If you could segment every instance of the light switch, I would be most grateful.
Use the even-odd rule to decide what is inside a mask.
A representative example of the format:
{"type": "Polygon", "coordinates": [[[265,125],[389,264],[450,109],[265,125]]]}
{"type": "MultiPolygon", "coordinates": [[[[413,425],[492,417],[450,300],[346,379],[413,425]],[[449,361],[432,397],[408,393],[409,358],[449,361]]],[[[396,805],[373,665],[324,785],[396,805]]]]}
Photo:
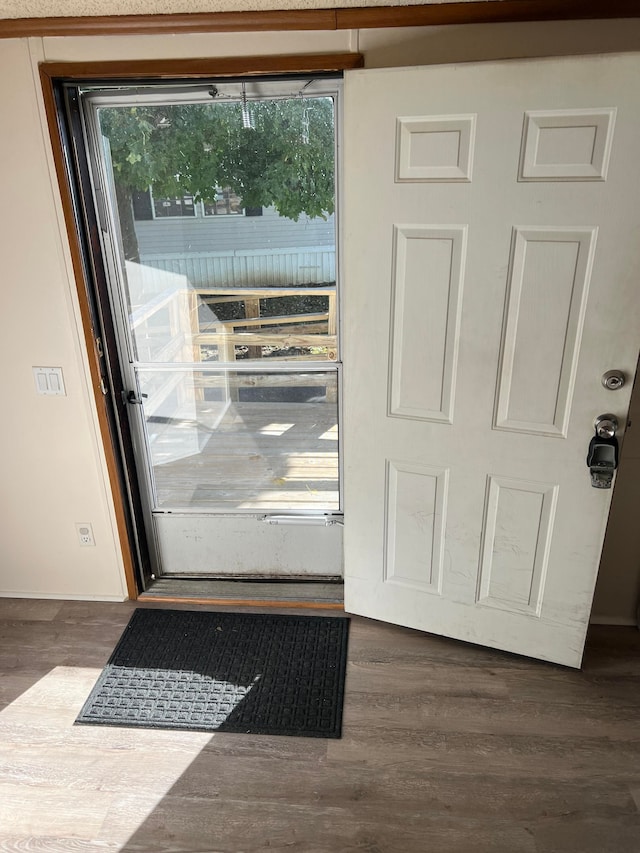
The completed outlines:
{"type": "Polygon", "coordinates": [[[40,394],[44,394],[48,393],[48,386],[47,377],[45,373],[39,372],[35,372],[36,381],[37,389],[40,394]]]}
{"type": "Polygon", "coordinates": [[[61,367],[33,367],[33,371],[37,393],[44,395],[66,395],[61,367]]]}

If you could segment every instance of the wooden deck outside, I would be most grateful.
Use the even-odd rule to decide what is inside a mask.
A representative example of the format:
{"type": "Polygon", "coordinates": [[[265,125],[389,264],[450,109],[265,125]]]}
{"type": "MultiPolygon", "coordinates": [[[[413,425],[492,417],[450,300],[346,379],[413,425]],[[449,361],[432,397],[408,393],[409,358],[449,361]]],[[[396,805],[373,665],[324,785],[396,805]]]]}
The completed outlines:
{"type": "MultiPolygon", "coordinates": [[[[339,511],[338,476],[338,427],[336,419],[336,406],[323,402],[285,403],[263,403],[231,402],[219,424],[213,428],[207,427],[206,412],[196,421],[151,422],[149,426],[158,506],[162,508],[181,508],[211,510],[253,509],[260,511],[310,510],[339,511]]],[[[199,403],[200,410],[206,410],[206,404],[199,403]]]]}
{"type": "Polygon", "coordinates": [[[228,288],[170,288],[135,311],[129,318],[138,353],[138,373],[143,394],[157,507],[163,509],[289,511],[302,510],[339,511],[338,471],[336,287],[327,285],[310,287],[228,288]],[[261,305],[272,299],[316,297],[326,298],[326,310],[275,316],[261,316],[261,305]],[[234,304],[241,306],[242,317],[222,322],[212,310],[201,311],[202,306],[234,304]],[[238,358],[255,363],[255,370],[216,369],[216,361],[232,365],[238,358]],[[245,402],[248,387],[271,399],[278,397],[286,402],[245,402]],[[308,370],[309,361],[328,363],[326,370],[308,370]],[[287,362],[287,372],[278,371],[287,362]],[[268,370],[275,363],[276,373],[268,370]]]}

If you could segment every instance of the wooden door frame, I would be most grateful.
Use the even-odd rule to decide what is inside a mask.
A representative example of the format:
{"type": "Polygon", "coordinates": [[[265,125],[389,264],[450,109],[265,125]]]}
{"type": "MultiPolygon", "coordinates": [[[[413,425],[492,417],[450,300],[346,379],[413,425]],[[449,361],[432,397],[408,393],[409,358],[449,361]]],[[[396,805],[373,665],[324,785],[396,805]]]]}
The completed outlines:
{"type": "Polygon", "coordinates": [[[130,599],[137,599],[141,591],[144,567],[134,536],[136,525],[133,510],[126,494],[126,474],[114,424],[118,421],[117,397],[121,389],[111,386],[104,356],[103,331],[100,327],[92,301],[96,286],[96,272],[91,272],[88,254],[97,247],[77,211],[77,193],[65,139],[67,134],[57,96],[60,85],[66,83],[77,85],[89,81],[188,79],[192,80],[267,74],[335,72],[363,66],[363,58],[359,53],[302,55],[258,56],[242,58],[60,63],[42,63],[39,67],[49,133],[78,298],[83,335],[89,364],[91,383],[115,514],[119,545],[123,559],[127,593],[130,599]]]}

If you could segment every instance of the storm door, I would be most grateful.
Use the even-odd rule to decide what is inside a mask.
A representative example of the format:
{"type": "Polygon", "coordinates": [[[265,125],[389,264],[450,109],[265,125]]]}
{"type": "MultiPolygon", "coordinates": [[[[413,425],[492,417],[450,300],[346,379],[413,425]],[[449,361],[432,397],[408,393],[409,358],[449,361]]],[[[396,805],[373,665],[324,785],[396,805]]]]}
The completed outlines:
{"type": "Polygon", "coordinates": [[[149,547],[156,576],[296,577],[341,575],[342,566],[342,514],[338,431],[340,367],[336,262],[336,79],[228,81],[191,87],[87,88],[81,92],[94,190],[124,386],[149,547]]]}

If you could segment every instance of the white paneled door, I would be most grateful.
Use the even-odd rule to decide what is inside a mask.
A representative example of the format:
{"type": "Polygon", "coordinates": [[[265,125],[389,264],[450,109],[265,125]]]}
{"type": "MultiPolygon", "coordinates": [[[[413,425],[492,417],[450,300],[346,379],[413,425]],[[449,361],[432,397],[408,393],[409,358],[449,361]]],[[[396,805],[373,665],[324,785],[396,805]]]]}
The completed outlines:
{"type": "Polygon", "coordinates": [[[580,665],[612,490],[592,487],[586,456],[597,415],[612,412],[623,434],[640,341],[640,88],[640,56],[627,55],[347,72],[345,87],[345,419],[345,526],[346,610],[367,616],[575,667],[580,665]],[[623,372],[627,382],[617,390],[605,389],[601,376],[612,368],[623,372]]]}

